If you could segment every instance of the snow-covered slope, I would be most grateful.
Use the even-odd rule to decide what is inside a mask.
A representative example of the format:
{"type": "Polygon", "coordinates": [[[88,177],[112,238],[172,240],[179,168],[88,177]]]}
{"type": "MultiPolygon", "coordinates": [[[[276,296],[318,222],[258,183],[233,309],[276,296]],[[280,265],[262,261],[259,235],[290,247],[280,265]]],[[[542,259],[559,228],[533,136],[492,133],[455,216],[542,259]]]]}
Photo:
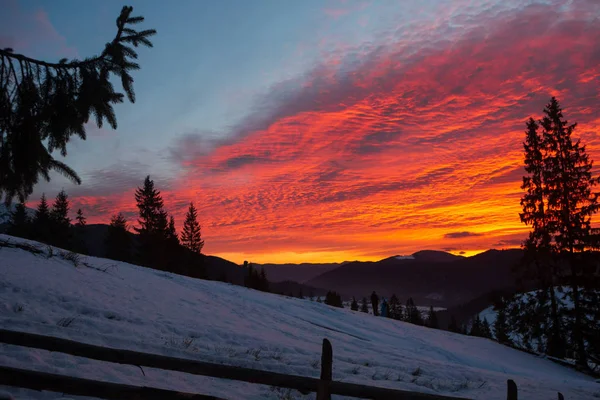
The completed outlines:
{"type": "MultiPolygon", "coordinates": [[[[50,335],[96,344],[313,377],[318,377],[322,338],[331,339],[334,355],[334,379],[377,386],[482,399],[504,399],[507,378],[517,381],[521,398],[529,400],[556,398],[556,391],[562,391],[567,399],[591,398],[600,392],[600,385],[588,377],[540,358],[505,347],[486,339],[468,337],[376,317],[309,301],[263,293],[218,282],[198,280],[99,258],[82,257],[77,264],[62,258],[56,249],[49,258],[48,247],[39,245],[46,255],[36,255],[21,249],[0,247],[0,327],[50,335]]],[[[111,364],[61,354],[0,344],[0,365],[5,365],[137,385],[146,385],[221,396],[230,399],[284,398],[288,392],[267,387],[145,368],[145,377],[138,367],[111,364]]],[[[64,398],[61,394],[41,393],[3,387],[0,390],[19,398],[64,398]]],[[[0,234],[0,241],[27,242],[0,234]]],[[[293,393],[294,398],[315,398],[293,393]]]]}

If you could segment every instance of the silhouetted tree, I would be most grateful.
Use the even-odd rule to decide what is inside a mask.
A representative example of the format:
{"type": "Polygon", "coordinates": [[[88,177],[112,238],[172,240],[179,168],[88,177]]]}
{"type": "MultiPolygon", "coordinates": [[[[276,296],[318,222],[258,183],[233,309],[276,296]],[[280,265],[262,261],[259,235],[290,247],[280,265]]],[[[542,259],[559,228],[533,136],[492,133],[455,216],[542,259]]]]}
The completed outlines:
{"type": "Polygon", "coordinates": [[[512,342],[509,336],[509,327],[507,323],[505,307],[502,307],[497,310],[497,314],[496,319],[493,326],[494,328],[494,334],[495,338],[499,343],[508,345],[512,343],[512,342]]]}
{"type": "Polygon", "coordinates": [[[361,303],[361,306],[360,311],[364,313],[368,313],[368,305],[366,297],[364,297],[361,303]]]}
{"type": "Polygon", "coordinates": [[[70,204],[69,203],[69,197],[65,191],[61,190],[56,197],[52,206],[52,210],[50,212],[50,216],[52,235],[50,239],[50,243],[61,248],[68,248],[71,240],[71,220],[69,217],[70,204]]]}
{"type": "Polygon", "coordinates": [[[301,288],[299,291],[298,298],[300,299],[304,299],[303,292],[301,288]]]}
{"type": "Polygon", "coordinates": [[[81,227],[85,226],[86,224],[86,218],[83,214],[82,210],[80,208],[77,210],[76,219],[76,226],[81,227]]]}
{"type": "Polygon", "coordinates": [[[197,217],[197,211],[193,203],[190,203],[183,226],[183,230],[181,236],[181,241],[182,245],[186,247],[192,251],[200,254],[203,247],[204,242],[201,238],[201,228],[198,222],[197,217]]]}
{"type": "Polygon", "coordinates": [[[127,222],[124,216],[120,213],[112,216],[105,240],[105,249],[107,258],[119,261],[127,262],[131,262],[131,238],[127,228],[127,222]]]}
{"type": "Polygon", "coordinates": [[[396,320],[402,320],[403,318],[402,306],[398,298],[395,294],[393,294],[390,299],[389,304],[389,317],[396,320]]]}
{"type": "Polygon", "coordinates": [[[481,336],[485,338],[490,338],[492,337],[491,330],[489,323],[487,320],[487,318],[484,318],[481,325],[481,336]]]}
{"type": "Polygon", "coordinates": [[[553,97],[544,110],[544,118],[538,123],[542,130],[541,135],[530,119],[525,146],[525,165],[527,174],[522,184],[526,192],[522,200],[523,210],[521,220],[533,228],[524,246],[529,262],[519,271],[524,275],[532,269],[540,287],[535,296],[529,296],[529,303],[535,302],[534,306],[520,303],[516,313],[511,309],[511,317],[522,316],[532,322],[531,329],[547,342],[545,351],[550,355],[561,356],[567,344],[571,346],[580,367],[586,368],[590,344],[600,337],[600,324],[596,323],[600,312],[600,306],[597,289],[600,285],[600,277],[597,273],[597,256],[592,252],[600,247],[598,231],[592,228],[591,218],[600,208],[598,193],[593,191],[599,180],[592,175],[592,162],[586,152],[585,146],[571,137],[577,125],[568,123],[557,100],[553,97]],[[554,291],[561,290],[559,285],[567,284],[569,288],[564,295],[573,306],[567,311],[554,291]]]}
{"type": "Polygon", "coordinates": [[[45,243],[49,242],[51,231],[50,210],[44,193],[41,198],[35,213],[32,223],[32,235],[34,239],[45,243]]]}
{"type": "Polygon", "coordinates": [[[41,176],[49,182],[51,170],[57,171],[78,184],[82,181],[73,170],[52,156],[52,151],[59,150],[62,156],[67,156],[66,145],[74,134],[86,140],[85,126],[92,114],[98,127],[102,127],[104,119],[115,129],[118,125],[112,105],[122,102],[124,95],[113,90],[112,75],[120,77],[121,84],[130,102],[135,101],[130,72],[140,68],[134,61],[138,56],[131,46],[153,46],[148,38],[155,34],[154,30],[135,31],[133,25],[143,21],[143,17],[131,17],[132,7],[124,7],[117,19],[117,32],[113,40],[107,44],[99,56],[88,58],[82,61],[61,59],[58,63],[45,62],[14,53],[11,48],[0,49],[0,198],[4,197],[8,205],[15,196],[24,202],[41,176]]]}
{"type": "Polygon", "coordinates": [[[359,309],[358,303],[357,302],[355,298],[353,296],[353,299],[351,305],[351,310],[356,311],[360,310],[359,309]]]}
{"type": "Polygon", "coordinates": [[[552,344],[548,350],[550,355],[558,357],[564,356],[564,348],[566,344],[563,337],[561,319],[559,314],[562,307],[560,300],[555,294],[556,266],[553,259],[552,252],[551,219],[549,215],[548,198],[548,185],[545,179],[546,173],[546,142],[538,130],[540,125],[531,117],[527,123],[526,139],[523,144],[525,153],[525,170],[527,175],[523,177],[523,183],[521,187],[525,192],[521,200],[523,211],[520,216],[522,222],[532,226],[532,230],[523,244],[524,256],[521,262],[516,266],[520,281],[536,281],[539,290],[529,295],[514,300],[509,307],[513,326],[525,342],[536,341],[541,344],[549,336],[552,344]]]}
{"type": "Polygon", "coordinates": [[[322,303],[322,301],[320,297],[321,296],[317,296],[317,298],[316,302],[318,303],[322,303]]]}
{"type": "Polygon", "coordinates": [[[371,302],[374,316],[378,316],[379,314],[379,309],[378,311],[379,303],[379,298],[375,291],[373,291],[371,297],[371,302]]]}
{"type": "Polygon", "coordinates": [[[423,325],[423,321],[420,312],[417,307],[416,307],[412,298],[409,298],[407,301],[405,311],[405,321],[414,324],[419,325],[423,325]]]}
{"type": "Polygon", "coordinates": [[[7,233],[10,235],[23,238],[28,238],[30,233],[31,227],[31,222],[26,209],[24,202],[20,202],[15,205],[15,209],[10,215],[10,219],[8,228],[7,233]]]}
{"type": "Polygon", "coordinates": [[[573,141],[572,136],[577,124],[570,124],[564,119],[562,109],[554,96],[544,110],[545,115],[540,123],[545,144],[545,164],[544,179],[547,186],[547,206],[553,243],[554,258],[562,265],[567,265],[566,280],[571,288],[564,296],[572,302],[572,311],[565,314],[570,337],[577,362],[581,367],[588,368],[588,353],[586,343],[590,343],[600,335],[600,325],[597,318],[600,314],[600,298],[597,290],[600,286],[600,276],[597,272],[597,256],[591,252],[600,247],[591,225],[591,216],[600,209],[598,199],[599,193],[593,191],[599,180],[592,175],[593,164],[580,140],[573,141]]]}
{"type": "Polygon", "coordinates": [[[341,297],[337,292],[333,291],[328,291],[326,295],[324,303],[331,306],[341,308],[343,308],[343,303],[341,297]]]}
{"type": "Polygon", "coordinates": [[[438,323],[437,316],[433,308],[433,306],[430,306],[430,307],[427,319],[427,326],[434,329],[439,329],[439,325],[438,323]]]}
{"type": "Polygon", "coordinates": [[[76,222],[74,228],[74,237],[75,235],[73,246],[74,251],[81,254],[87,254],[88,252],[85,244],[84,237],[85,231],[84,233],[84,228],[86,224],[86,219],[81,209],[79,208],[76,214],[76,222]]]}
{"type": "Polygon", "coordinates": [[[133,229],[139,234],[139,245],[138,254],[139,262],[143,265],[155,268],[164,269],[168,261],[167,247],[168,239],[168,224],[166,211],[163,209],[164,205],[161,194],[154,186],[154,182],[147,176],[144,181],[143,187],[136,189],[135,197],[139,213],[138,223],[141,227],[133,229]]]}
{"type": "Polygon", "coordinates": [[[469,335],[471,336],[482,337],[482,323],[479,314],[477,314],[475,319],[473,321],[471,326],[471,330],[469,331],[469,335]]]}

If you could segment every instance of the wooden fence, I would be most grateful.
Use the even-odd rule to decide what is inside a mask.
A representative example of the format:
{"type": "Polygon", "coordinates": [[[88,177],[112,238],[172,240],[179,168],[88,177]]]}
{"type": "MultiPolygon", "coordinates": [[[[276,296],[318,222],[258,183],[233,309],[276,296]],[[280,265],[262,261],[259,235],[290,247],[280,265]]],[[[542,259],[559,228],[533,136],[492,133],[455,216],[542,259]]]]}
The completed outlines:
{"type": "MultiPolygon", "coordinates": [[[[92,345],[55,337],[0,329],[0,343],[47,350],[101,361],[182,372],[197,375],[273,386],[298,390],[304,394],[317,392],[317,400],[330,400],[332,394],[360,398],[390,400],[467,400],[469,399],[391,389],[332,381],[333,352],[331,344],[327,339],[323,340],[320,379],[278,373],[197,361],[186,359],[92,345]]],[[[4,385],[37,390],[46,390],[74,395],[88,396],[107,399],[164,399],[168,400],[199,399],[210,399],[223,400],[216,397],[168,390],[151,387],[126,385],[0,366],[0,385],[4,385]]],[[[507,400],[518,400],[516,383],[509,379],[507,400]]],[[[559,392],[558,400],[565,400],[559,392]]]]}

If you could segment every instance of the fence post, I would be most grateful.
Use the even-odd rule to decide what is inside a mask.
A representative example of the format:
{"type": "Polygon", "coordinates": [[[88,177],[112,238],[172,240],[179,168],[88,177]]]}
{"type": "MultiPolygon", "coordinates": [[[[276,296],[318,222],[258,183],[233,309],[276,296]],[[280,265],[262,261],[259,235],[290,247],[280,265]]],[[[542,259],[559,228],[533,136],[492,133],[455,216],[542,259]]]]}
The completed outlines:
{"type": "Polygon", "coordinates": [[[508,389],[507,396],[507,400],[518,400],[518,392],[516,383],[511,379],[510,378],[507,382],[508,389]]]}
{"type": "Polygon", "coordinates": [[[331,400],[331,393],[330,386],[332,379],[332,347],[330,341],[324,338],[322,347],[321,370],[321,374],[317,392],[316,400],[331,400]]]}
{"type": "Polygon", "coordinates": [[[558,392],[558,400],[564,400],[564,397],[562,393],[558,392]]]}

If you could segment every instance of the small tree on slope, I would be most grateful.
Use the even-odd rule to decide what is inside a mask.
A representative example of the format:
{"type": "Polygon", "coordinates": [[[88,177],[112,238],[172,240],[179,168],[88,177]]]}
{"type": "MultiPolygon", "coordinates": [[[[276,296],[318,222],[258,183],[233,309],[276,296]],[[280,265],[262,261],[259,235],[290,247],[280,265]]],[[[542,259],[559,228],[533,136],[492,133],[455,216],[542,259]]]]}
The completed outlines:
{"type": "Polygon", "coordinates": [[[357,302],[355,298],[353,296],[353,299],[351,305],[351,310],[356,311],[360,310],[359,309],[358,303],[357,302]]]}
{"type": "Polygon", "coordinates": [[[201,253],[204,243],[204,242],[201,238],[201,228],[198,222],[197,217],[197,211],[192,201],[189,206],[184,223],[183,230],[181,236],[181,241],[182,245],[186,247],[192,251],[197,253],[201,253]]]}
{"type": "Polygon", "coordinates": [[[30,231],[30,220],[26,210],[25,204],[22,202],[20,202],[15,205],[15,210],[10,214],[10,218],[9,225],[7,233],[10,235],[24,238],[28,238],[30,231]]]}
{"type": "Polygon", "coordinates": [[[366,297],[364,297],[361,303],[361,306],[360,311],[364,313],[368,313],[368,303],[366,297]]]}
{"type": "Polygon", "coordinates": [[[147,176],[142,187],[137,189],[135,193],[135,198],[139,211],[138,228],[134,228],[139,235],[139,245],[138,254],[139,262],[143,265],[155,268],[165,268],[168,258],[166,247],[168,235],[168,227],[167,214],[164,208],[163,200],[159,190],[155,189],[154,182],[147,176]]]}
{"type": "Polygon", "coordinates": [[[33,239],[46,243],[47,243],[50,237],[51,229],[50,212],[48,204],[44,193],[41,198],[35,213],[32,223],[33,232],[32,233],[33,239]]]}
{"type": "Polygon", "coordinates": [[[107,231],[107,235],[105,241],[106,257],[117,261],[130,262],[131,260],[131,241],[127,227],[127,222],[124,216],[120,213],[111,217],[111,221],[107,231]]]}
{"type": "Polygon", "coordinates": [[[70,208],[70,204],[68,198],[68,196],[64,190],[61,190],[58,194],[53,205],[50,213],[50,217],[52,229],[51,243],[59,247],[64,248],[69,247],[71,236],[71,221],[68,215],[70,208]]]}

